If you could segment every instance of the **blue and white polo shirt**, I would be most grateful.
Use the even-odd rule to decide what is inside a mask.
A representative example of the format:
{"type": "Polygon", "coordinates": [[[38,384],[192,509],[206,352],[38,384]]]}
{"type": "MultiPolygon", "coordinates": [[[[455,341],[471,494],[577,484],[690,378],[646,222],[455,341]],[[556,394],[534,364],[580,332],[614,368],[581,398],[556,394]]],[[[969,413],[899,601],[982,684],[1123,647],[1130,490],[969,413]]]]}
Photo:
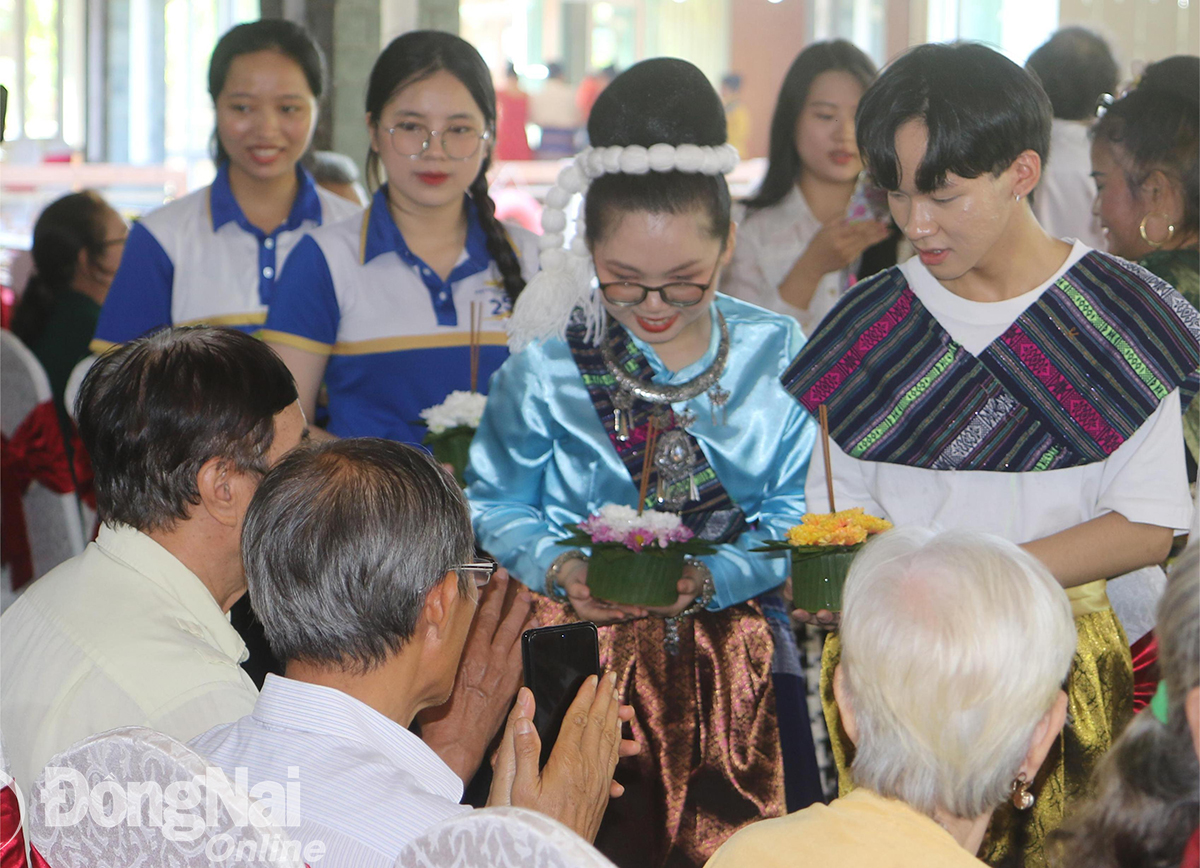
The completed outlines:
{"type": "Polygon", "coordinates": [[[362,208],[317,186],[307,171],[297,166],[299,189],[287,220],[270,234],[249,223],[230,189],[227,165],[222,165],[213,183],[149,213],[131,227],[119,268],[102,309],[91,349],[98,353],[164,326],[206,324],[232,327],[245,331],[257,331],[264,321],[280,270],[299,240],[315,227],[361,212],[362,208]]]}
{"type": "MultiPolygon", "coordinates": [[[[385,188],[379,189],[365,214],[319,228],[300,242],[288,260],[271,304],[263,339],[329,357],[324,377],[328,395],[329,431],[340,436],[374,436],[405,442],[419,442],[425,433],[419,411],[442,402],[451,391],[470,388],[470,302],[482,303],[478,389],[485,394],[490,377],[508,356],[504,323],[511,308],[473,204],[467,199],[468,230],[465,248],[446,281],[410,250],[388,210],[385,188]]],[[[537,238],[517,225],[504,224],[527,281],[536,272],[537,238]]]]}

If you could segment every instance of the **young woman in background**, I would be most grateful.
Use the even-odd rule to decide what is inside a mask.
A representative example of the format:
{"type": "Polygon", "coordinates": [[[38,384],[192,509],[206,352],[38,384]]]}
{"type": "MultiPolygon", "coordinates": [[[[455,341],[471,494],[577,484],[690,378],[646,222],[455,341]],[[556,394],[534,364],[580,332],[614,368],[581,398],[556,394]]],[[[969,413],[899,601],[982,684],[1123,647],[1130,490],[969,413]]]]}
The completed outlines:
{"type": "Polygon", "coordinates": [[[738,245],[727,276],[727,293],[797,319],[806,335],[811,333],[852,281],[851,267],[864,256],[861,271],[864,277],[896,262],[895,244],[883,245],[892,224],[875,219],[848,220],[847,211],[863,168],[856,144],[854,120],[860,97],[877,75],[873,62],[850,42],[836,40],[810,45],[795,59],[784,80],[772,119],[768,171],[756,195],[745,203],[745,216],[739,220],[738,245]],[[880,256],[864,257],[865,251],[880,244],[880,256]]]}
{"type": "Polygon", "coordinates": [[[489,377],[508,356],[502,324],[536,264],[536,237],[524,229],[496,221],[486,175],[495,133],[496,101],[489,69],[473,46],[456,36],[438,31],[412,31],[397,38],[381,53],[372,71],[366,97],[367,122],[371,136],[367,183],[377,188],[366,213],[317,230],[299,244],[284,273],[263,334],[295,375],[302,406],[311,417],[322,380],[328,388],[329,431],[340,436],[373,436],[409,442],[422,440],[421,410],[442,402],[450,392],[471,386],[471,335],[479,343],[477,387],[486,394],[489,377]]]}
{"type": "Polygon", "coordinates": [[[213,183],[145,215],[130,231],[122,261],[100,316],[92,349],[98,352],[164,326],[195,324],[224,325],[251,332],[260,328],[275,289],[277,274],[301,237],[312,229],[362,209],[317,186],[298,162],[310,146],[325,80],[324,62],[318,45],[302,27],[289,21],[270,19],[239,25],[225,34],[214,49],[209,68],[209,91],[216,109],[215,158],[219,169],[213,183]]]}

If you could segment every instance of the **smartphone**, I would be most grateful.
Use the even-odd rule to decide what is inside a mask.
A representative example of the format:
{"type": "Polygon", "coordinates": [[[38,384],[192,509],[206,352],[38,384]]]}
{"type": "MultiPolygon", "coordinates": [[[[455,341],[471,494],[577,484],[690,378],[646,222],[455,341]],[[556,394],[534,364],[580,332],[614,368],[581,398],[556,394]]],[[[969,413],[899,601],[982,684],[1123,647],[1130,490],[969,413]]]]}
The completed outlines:
{"type": "Polygon", "coordinates": [[[534,724],[541,740],[540,764],[544,766],[556,740],[563,720],[570,705],[588,676],[600,674],[597,626],[591,622],[579,622],[561,626],[548,626],[525,631],[522,636],[522,653],[525,685],[532,691],[536,703],[534,724]]]}
{"type": "Polygon", "coordinates": [[[852,222],[861,221],[884,221],[890,218],[890,212],[888,207],[887,192],[875,184],[873,179],[864,171],[860,175],[848,205],[846,217],[852,222]]]}

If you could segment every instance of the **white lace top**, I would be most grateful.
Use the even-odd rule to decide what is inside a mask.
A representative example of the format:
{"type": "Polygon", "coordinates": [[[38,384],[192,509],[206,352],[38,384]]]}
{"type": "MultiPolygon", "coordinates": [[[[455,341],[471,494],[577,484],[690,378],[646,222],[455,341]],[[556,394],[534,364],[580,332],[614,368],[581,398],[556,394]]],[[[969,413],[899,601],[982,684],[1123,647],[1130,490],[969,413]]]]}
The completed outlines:
{"type": "Polygon", "coordinates": [[[805,335],[811,335],[821,320],[832,308],[849,285],[849,268],[826,274],[819,282],[807,309],[798,308],[784,301],[779,294],[779,287],[821,227],[798,188],[794,187],[777,205],[748,211],[739,206],[734,216],[738,224],[736,249],[721,286],[723,292],[796,319],[805,335]]]}

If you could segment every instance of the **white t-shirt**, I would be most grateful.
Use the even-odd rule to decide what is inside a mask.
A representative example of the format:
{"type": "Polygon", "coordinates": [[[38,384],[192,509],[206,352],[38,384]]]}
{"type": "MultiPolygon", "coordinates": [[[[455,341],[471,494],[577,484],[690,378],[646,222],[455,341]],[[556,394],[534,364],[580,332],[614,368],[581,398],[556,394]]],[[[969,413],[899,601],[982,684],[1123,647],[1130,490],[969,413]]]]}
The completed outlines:
{"type": "Polygon", "coordinates": [[[733,258],[721,284],[722,292],[796,319],[805,335],[810,336],[824,317],[835,305],[849,284],[849,269],[828,273],[821,278],[806,310],[790,304],[780,297],[779,288],[822,225],[812,212],[798,187],[793,186],[787,195],[773,206],[739,213],[737,241],[733,258]]]}
{"type": "MultiPolygon", "coordinates": [[[[1064,469],[1025,473],[937,470],[852,458],[830,441],[830,458],[838,508],[859,506],[900,526],[916,525],[938,530],[961,528],[990,532],[1019,544],[1050,535],[1110,512],[1118,512],[1131,521],[1184,530],[1191,526],[1192,504],[1186,477],[1179,391],[1175,389],[1133,435],[1103,461],[1064,469]]],[[[1077,242],[1060,270],[1046,283],[1016,298],[996,303],[969,302],[945,289],[915,257],[900,266],[911,290],[953,338],[971,353],[977,354],[998,337],[1060,276],[1091,249],[1077,242]]],[[[1166,580],[1158,566],[1136,570],[1108,584],[1109,597],[1132,643],[1151,629],[1154,623],[1154,606],[1166,580]]],[[[824,462],[813,457],[806,482],[806,501],[810,512],[828,511],[824,462]]]]}

